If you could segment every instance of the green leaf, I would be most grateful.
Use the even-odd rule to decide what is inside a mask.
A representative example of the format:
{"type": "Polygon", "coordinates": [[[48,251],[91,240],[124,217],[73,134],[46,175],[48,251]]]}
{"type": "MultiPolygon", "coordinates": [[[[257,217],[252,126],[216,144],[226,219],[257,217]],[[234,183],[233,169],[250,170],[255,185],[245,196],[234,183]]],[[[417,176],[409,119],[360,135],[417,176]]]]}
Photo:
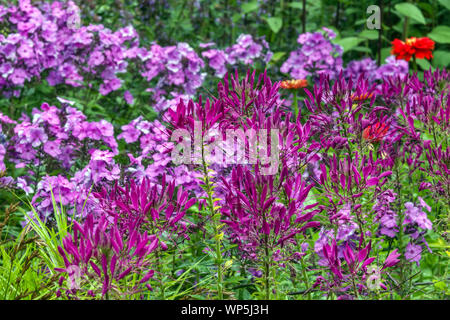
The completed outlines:
{"type": "Polygon", "coordinates": [[[432,70],[433,69],[429,61],[425,59],[417,59],[416,61],[418,65],[423,69],[421,70],[429,70],[431,66],[432,70]]]}
{"type": "Polygon", "coordinates": [[[279,17],[271,17],[267,19],[267,22],[269,26],[274,33],[278,33],[280,30],[282,26],[282,19],[279,17]]]}
{"type": "Polygon", "coordinates": [[[367,21],[367,19],[359,19],[358,21],[357,19],[354,23],[354,25],[366,25],[367,21]]]}
{"type": "Polygon", "coordinates": [[[450,43],[450,27],[441,25],[436,27],[429,33],[428,32],[428,37],[439,43],[450,43]]]}
{"type": "Polygon", "coordinates": [[[232,16],[232,20],[235,24],[236,23],[241,19],[242,15],[239,13],[234,13],[232,16]]]}
{"type": "Polygon", "coordinates": [[[358,47],[354,47],[350,50],[358,51],[359,52],[363,52],[371,54],[372,53],[371,49],[367,47],[357,46],[358,47]]]}
{"type": "Polygon", "coordinates": [[[437,67],[446,67],[450,65],[450,52],[445,51],[441,50],[438,50],[433,52],[433,64],[437,67]]]}
{"type": "Polygon", "coordinates": [[[424,17],[421,11],[418,7],[413,4],[405,2],[404,3],[400,3],[395,5],[395,9],[401,14],[406,17],[409,17],[422,24],[426,24],[425,18],[424,17]]]}
{"type": "Polygon", "coordinates": [[[399,23],[393,26],[392,25],[392,29],[396,31],[401,34],[402,34],[403,30],[403,24],[400,20],[399,23]]]}
{"type": "Polygon", "coordinates": [[[271,62],[276,62],[280,60],[286,53],[287,52],[275,52],[272,57],[271,60],[271,62]]]}
{"type": "Polygon", "coordinates": [[[363,38],[367,39],[372,40],[378,39],[379,34],[378,31],[374,30],[363,30],[358,36],[359,38],[363,38]]]}
{"type": "Polygon", "coordinates": [[[258,9],[259,5],[257,1],[255,1],[253,2],[243,3],[242,6],[242,12],[245,14],[247,14],[258,9]]]}
{"type": "Polygon", "coordinates": [[[177,25],[181,26],[181,28],[185,31],[189,32],[193,30],[193,27],[190,21],[190,20],[187,19],[182,21],[177,25]]]}
{"type": "Polygon", "coordinates": [[[288,5],[288,6],[296,9],[303,9],[303,3],[301,2],[293,2],[289,4],[288,5]]]}
{"type": "Polygon", "coordinates": [[[442,291],[445,291],[447,287],[446,283],[442,281],[438,281],[434,283],[435,288],[442,291]]]}
{"type": "Polygon", "coordinates": [[[419,8],[426,13],[431,16],[433,15],[434,11],[433,7],[432,5],[428,3],[427,3],[422,2],[418,3],[419,8]]]}
{"type": "Polygon", "coordinates": [[[45,94],[49,94],[53,92],[54,88],[54,87],[48,85],[48,82],[45,80],[41,81],[43,82],[36,88],[42,93],[45,94]]]}
{"type": "Polygon", "coordinates": [[[392,54],[391,53],[392,48],[390,47],[385,47],[387,48],[382,48],[381,51],[381,63],[384,63],[387,57],[388,57],[392,54]]]}
{"type": "Polygon", "coordinates": [[[344,50],[344,52],[346,52],[357,46],[362,40],[362,39],[355,37],[345,37],[347,38],[342,38],[338,40],[334,41],[334,43],[342,46],[344,50]]]}
{"type": "Polygon", "coordinates": [[[351,14],[358,13],[358,15],[361,11],[361,9],[359,8],[349,7],[351,8],[348,8],[344,11],[345,15],[349,15],[351,14]]]}
{"type": "Polygon", "coordinates": [[[438,0],[439,3],[443,6],[449,10],[450,10],[450,0],[438,0]]]}

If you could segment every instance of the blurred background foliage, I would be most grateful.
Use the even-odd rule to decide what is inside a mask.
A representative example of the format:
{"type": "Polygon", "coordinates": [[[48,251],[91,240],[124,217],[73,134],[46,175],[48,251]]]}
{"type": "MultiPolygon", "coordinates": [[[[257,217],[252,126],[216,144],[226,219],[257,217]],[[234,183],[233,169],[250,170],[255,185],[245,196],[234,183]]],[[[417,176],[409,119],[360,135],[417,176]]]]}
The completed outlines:
{"type": "MultiPolygon", "coordinates": [[[[221,47],[232,45],[239,34],[246,33],[256,36],[265,36],[274,52],[273,63],[282,62],[293,48],[299,33],[315,31],[322,27],[328,27],[336,31],[338,35],[334,42],[344,46],[344,60],[348,61],[369,56],[381,62],[390,54],[391,41],[396,38],[417,37],[428,36],[436,42],[437,46],[432,63],[432,67],[444,67],[450,65],[450,55],[448,51],[450,40],[450,28],[447,18],[450,11],[450,0],[413,1],[393,0],[304,0],[300,1],[258,0],[247,1],[231,0],[146,0],[76,0],[83,13],[83,21],[101,23],[113,29],[129,24],[133,25],[138,31],[143,41],[156,41],[163,45],[175,44],[180,41],[186,41],[195,47],[198,43],[214,41],[221,47]],[[382,21],[381,35],[377,30],[369,30],[366,25],[367,18],[372,14],[366,10],[370,5],[378,5],[381,11],[382,21]]],[[[430,65],[427,60],[420,60],[421,69],[429,69],[430,65]]]]}

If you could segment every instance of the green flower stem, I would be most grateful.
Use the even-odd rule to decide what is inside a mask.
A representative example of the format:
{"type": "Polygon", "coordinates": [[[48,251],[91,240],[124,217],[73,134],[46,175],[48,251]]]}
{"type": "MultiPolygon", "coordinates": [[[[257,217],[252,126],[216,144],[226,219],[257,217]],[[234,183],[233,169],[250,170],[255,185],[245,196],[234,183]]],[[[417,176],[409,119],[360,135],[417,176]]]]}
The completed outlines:
{"type": "Polygon", "coordinates": [[[265,235],[265,244],[266,242],[265,250],[264,269],[264,273],[265,293],[265,298],[266,300],[270,300],[270,287],[269,283],[270,273],[270,255],[268,245],[267,246],[268,237],[269,236],[265,235]]]}
{"type": "Polygon", "coordinates": [[[309,291],[309,280],[308,276],[306,272],[306,266],[305,266],[303,257],[302,256],[300,260],[301,264],[303,278],[307,292],[308,292],[307,294],[308,300],[311,300],[311,293],[309,291]]]}
{"type": "Polygon", "coordinates": [[[297,89],[295,89],[293,93],[294,96],[293,101],[294,109],[294,113],[295,119],[294,119],[296,122],[298,115],[299,111],[298,108],[297,91],[297,89]]]}
{"type": "Polygon", "coordinates": [[[354,293],[357,299],[359,300],[359,296],[358,291],[356,285],[354,276],[352,274],[352,281],[354,293]]]}
{"type": "Polygon", "coordinates": [[[158,250],[156,250],[155,255],[157,261],[156,266],[158,274],[159,279],[160,295],[161,299],[164,300],[165,298],[165,288],[164,283],[162,277],[162,272],[160,266],[160,261],[161,261],[158,250]]]}
{"type": "Polygon", "coordinates": [[[212,183],[209,178],[208,171],[208,166],[205,160],[204,147],[202,142],[202,163],[204,179],[205,187],[207,195],[207,203],[208,207],[213,223],[214,232],[215,248],[215,253],[216,257],[215,261],[218,272],[217,283],[217,291],[219,300],[223,300],[223,284],[222,261],[223,263],[221,248],[221,241],[222,235],[220,232],[220,216],[217,216],[214,204],[213,194],[214,192],[212,183]]]}
{"type": "MultiPolygon", "coordinates": [[[[401,188],[400,173],[398,161],[395,161],[394,168],[395,176],[396,180],[395,183],[398,200],[397,205],[398,214],[400,218],[399,225],[400,226],[398,234],[398,246],[399,250],[403,250],[403,228],[404,214],[401,213],[402,197],[401,192],[401,188]]],[[[400,283],[404,283],[404,264],[402,260],[399,266],[400,270],[400,283]]],[[[401,296],[403,296],[403,292],[402,291],[401,296]]]]}
{"type": "Polygon", "coordinates": [[[403,18],[405,19],[404,22],[403,27],[402,38],[406,40],[406,39],[408,35],[409,19],[408,17],[403,18]]]}
{"type": "MultiPolygon", "coordinates": [[[[159,279],[157,280],[159,284],[160,290],[160,296],[163,301],[165,298],[165,288],[163,282],[161,269],[160,264],[161,259],[160,258],[159,251],[157,250],[155,251],[156,265],[156,270],[157,276],[159,279]]],[[[155,227],[155,226],[152,222],[151,229],[152,234],[156,234],[155,227]]]]}
{"type": "Polygon", "coordinates": [[[417,61],[416,62],[416,58],[414,55],[413,60],[413,68],[416,73],[418,72],[417,61]]]}

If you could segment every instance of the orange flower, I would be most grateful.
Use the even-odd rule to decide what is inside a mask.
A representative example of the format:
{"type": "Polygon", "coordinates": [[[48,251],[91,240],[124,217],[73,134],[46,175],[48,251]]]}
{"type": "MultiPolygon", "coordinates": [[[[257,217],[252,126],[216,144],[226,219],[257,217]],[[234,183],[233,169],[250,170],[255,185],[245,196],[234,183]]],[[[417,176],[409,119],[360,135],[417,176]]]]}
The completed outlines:
{"type": "Polygon", "coordinates": [[[367,92],[359,95],[358,95],[355,93],[351,95],[351,99],[354,101],[362,101],[370,99],[373,97],[373,93],[367,93],[367,92]]]}
{"type": "Polygon", "coordinates": [[[396,39],[390,43],[393,45],[391,53],[396,56],[397,59],[401,59],[409,61],[414,54],[417,59],[430,59],[433,57],[432,52],[435,44],[433,40],[429,39],[428,37],[424,37],[420,38],[413,37],[411,38],[407,38],[405,42],[398,39],[396,39]]]}
{"type": "Polygon", "coordinates": [[[281,88],[288,89],[297,89],[306,87],[308,84],[307,80],[303,79],[297,79],[293,80],[286,80],[281,82],[281,88]]]}
{"type": "Polygon", "coordinates": [[[385,137],[389,129],[388,125],[384,123],[379,122],[373,125],[370,125],[363,130],[362,137],[366,140],[372,141],[379,142],[385,137]]]}

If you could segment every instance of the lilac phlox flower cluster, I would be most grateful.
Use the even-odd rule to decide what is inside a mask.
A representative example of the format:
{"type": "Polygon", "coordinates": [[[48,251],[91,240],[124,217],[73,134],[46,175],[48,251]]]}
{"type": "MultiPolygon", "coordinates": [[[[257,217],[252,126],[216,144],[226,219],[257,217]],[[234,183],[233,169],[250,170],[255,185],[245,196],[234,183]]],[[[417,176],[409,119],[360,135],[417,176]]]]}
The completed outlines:
{"type": "Polygon", "coordinates": [[[398,231],[399,231],[397,221],[397,214],[391,209],[390,204],[394,202],[396,198],[397,194],[392,191],[394,190],[388,189],[379,195],[375,204],[373,207],[373,211],[376,212],[375,220],[379,221],[380,225],[380,233],[389,237],[393,238],[398,231]]]}
{"type": "Polygon", "coordinates": [[[58,161],[63,168],[70,169],[77,159],[80,147],[85,143],[88,148],[100,144],[108,146],[112,151],[114,155],[118,153],[118,146],[114,136],[114,129],[111,123],[104,120],[97,122],[90,122],[86,121],[86,117],[77,109],[70,107],[60,109],[55,106],[44,103],[40,109],[34,108],[32,114],[32,120],[26,116],[22,116],[18,123],[14,128],[14,135],[10,138],[10,142],[8,148],[8,158],[19,168],[29,165],[39,166],[43,164],[42,158],[47,155],[58,161]]]}
{"type": "MultiPolygon", "coordinates": [[[[425,232],[418,232],[417,227],[427,230],[432,229],[432,224],[423,210],[424,208],[431,213],[431,207],[419,196],[419,207],[410,202],[405,203],[406,210],[404,214],[405,217],[403,223],[405,227],[405,233],[410,235],[411,239],[421,241],[428,247],[427,243],[423,236],[425,232]]],[[[380,222],[380,234],[393,238],[399,230],[399,227],[397,223],[397,215],[394,211],[390,209],[390,204],[396,199],[396,195],[392,190],[388,189],[379,196],[376,203],[373,208],[376,213],[376,220],[380,222]]],[[[418,244],[411,242],[406,246],[405,253],[405,257],[408,261],[415,262],[419,265],[419,262],[421,258],[422,247],[418,244]]]]}
{"type": "Polygon", "coordinates": [[[267,63],[269,62],[272,55],[270,51],[263,55],[263,51],[264,49],[268,50],[269,48],[268,43],[263,38],[259,39],[259,43],[255,42],[252,36],[248,34],[241,34],[236,41],[236,44],[226,49],[225,52],[227,56],[227,59],[231,64],[235,64],[239,62],[248,65],[252,64],[256,58],[263,57],[263,60],[267,63]]]}
{"type": "Polygon", "coordinates": [[[192,97],[191,95],[175,92],[176,91],[170,92],[170,96],[163,96],[164,92],[160,90],[154,89],[150,90],[155,93],[153,97],[156,101],[157,102],[153,105],[153,109],[158,112],[162,112],[169,109],[176,109],[176,107],[180,101],[187,103],[192,97]]]}
{"type": "Polygon", "coordinates": [[[81,26],[79,13],[79,9],[74,2],[70,1],[66,3],[56,1],[51,3],[43,3],[38,6],[33,6],[29,0],[19,0],[19,6],[0,7],[0,21],[8,21],[9,32],[7,36],[0,35],[0,70],[2,74],[0,78],[0,88],[7,89],[6,95],[19,95],[21,90],[15,90],[34,78],[40,79],[42,74],[48,71],[47,81],[49,85],[54,86],[62,83],[77,87],[82,86],[84,81],[92,78],[101,80],[99,91],[104,95],[121,87],[121,81],[115,74],[126,71],[129,47],[134,47],[138,45],[138,36],[136,31],[130,26],[118,30],[115,33],[101,25],[81,26]]]}
{"type": "MultiPolygon", "coordinates": [[[[250,34],[241,34],[232,46],[224,49],[209,49],[202,52],[202,56],[207,59],[208,59],[209,65],[215,72],[215,76],[221,78],[227,73],[227,66],[232,66],[240,64],[248,65],[252,65],[258,60],[259,60],[266,64],[271,60],[273,54],[270,50],[267,42],[264,38],[254,39],[250,34]]],[[[215,45],[214,43],[200,44],[200,48],[209,48],[215,45]]]]}
{"type": "Polygon", "coordinates": [[[356,60],[350,61],[347,65],[344,70],[344,74],[347,79],[352,79],[355,84],[357,80],[362,74],[370,81],[368,82],[373,82],[377,80],[381,80],[385,78],[396,76],[404,77],[408,75],[409,67],[408,62],[401,60],[397,60],[394,56],[390,56],[386,58],[385,63],[378,67],[375,60],[369,58],[365,58],[361,60],[356,60]]]}
{"type": "MultiPolygon", "coordinates": [[[[86,171],[90,173],[90,179],[85,180],[85,184],[97,184],[104,179],[108,181],[114,181],[118,179],[120,175],[120,169],[118,165],[114,161],[114,155],[112,152],[105,150],[99,150],[95,149],[90,151],[90,160],[88,166],[82,170],[82,173],[86,171]]],[[[86,177],[86,174],[83,175],[86,177]]]]}
{"type": "Polygon", "coordinates": [[[10,129],[14,127],[14,125],[18,123],[7,116],[0,112],[0,171],[2,171],[6,170],[6,167],[4,163],[4,159],[6,154],[6,150],[8,143],[8,138],[7,134],[10,129]]]}
{"type": "Polygon", "coordinates": [[[6,150],[4,146],[2,145],[4,144],[0,144],[0,171],[5,171],[6,169],[6,165],[5,167],[4,160],[3,162],[6,152],[6,150]]]}
{"type": "Polygon", "coordinates": [[[432,223],[427,216],[427,214],[424,209],[431,213],[431,207],[420,197],[418,197],[419,202],[418,206],[416,206],[410,202],[405,203],[406,210],[404,213],[405,219],[404,217],[403,225],[405,225],[405,233],[409,234],[411,238],[411,242],[407,245],[405,253],[405,258],[409,261],[416,262],[418,266],[421,258],[422,246],[417,243],[422,242],[427,248],[429,252],[432,252],[424,236],[426,234],[426,230],[432,230],[432,223]]]}
{"type": "MultiPolygon", "coordinates": [[[[94,204],[92,197],[90,197],[90,190],[95,185],[100,186],[116,180],[120,177],[120,167],[113,161],[114,154],[110,151],[94,149],[90,151],[90,159],[88,164],[82,169],[75,172],[73,176],[69,179],[61,175],[55,176],[44,176],[37,185],[36,192],[33,197],[32,202],[41,219],[45,219],[50,216],[54,212],[52,196],[58,206],[62,205],[68,208],[68,212],[77,216],[85,216],[92,211],[94,204]],[[84,208],[82,212],[81,208],[84,208]]],[[[24,183],[23,188],[28,187],[24,183]]]]}
{"type": "Polygon", "coordinates": [[[347,78],[351,78],[355,83],[359,76],[363,74],[372,82],[376,77],[376,72],[378,68],[376,61],[370,58],[366,58],[361,60],[353,60],[348,63],[344,70],[344,76],[347,78]]]}
{"type": "MultiPolygon", "coordinates": [[[[149,82],[158,77],[157,83],[146,90],[153,93],[153,98],[157,103],[163,95],[170,94],[174,98],[180,95],[184,94],[192,96],[202,84],[206,75],[203,71],[204,67],[204,62],[189,44],[181,42],[174,46],[162,47],[154,42],[149,49],[141,48],[137,49],[135,57],[142,63],[142,68],[141,75],[149,82]]],[[[161,111],[165,110],[168,106],[164,104],[158,107],[161,111]]]]}
{"type": "Polygon", "coordinates": [[[122,132],[118,135],[117,139],[123,139],[128,143],[133,143],[139,141],[138,153],[136,156],[131,153],[127,153],[130,160],[130,165],[126,170],[136,181],[141,181],[144,177],[150,179],[151,182],[156,183],[160,180],[165,173],[169,182],[174,180],[177,185],[182,185],[186,187],[197,187],[200,174],[194,171],[189,169],[187,165],[182,165],[170,167],[171,161],[171,152],[175,145],[169,140],[170,136],[163,124],[156,120],[153,122],[145,121],[142,117],[138,117],[126,125],[122,126],[122,132]]]}
{"type": "Polygon", "coordinates": [[[219,77],[223,77],[227,72],[227,57],[224,51],[219,49],[209,49],[209,50],[202,52],[202,56],[207,59],[208,59],[209,65],[215,72],[215,76],[219,77]]]}
{"type": "Polygon", "coordinates": [[[386,58],[385,63],[380,66],[377,71],[376,74],[377,79],[383,79],[389,77],[399,76],[404,77],[408,75],[409,67],[409,66],[408,62],[403,60],[399,60],[394,56],[390,56],[386,58]]]}
{"type": "MultiPolygon", "coordinates": [[[[112,152],[104,150],[95,150],[90,151],[90,159],[88,164],[82,169],[75,172],[73,176],[69,179],[61,175],[53,176],[45,175],[37,185],[35,193],[32,200],[34,207],[42,220],[51,216],[54,212],[53,203],[53,198],[58,206],[65,206],[69,214],[84,217],[89,213],[96,213],[92,211],[94,203],[90,193],[91,188],[96,185],[100,186],[119,179],[120,174],[120,170],[118,165],[114,161],[112,152]]],[[[28,186],[24,183],[23,188],[28,186]]]]}
{"type": "Polygon", "coordinates": [[[72,206],[78,202],[77,200],[78,196],[75,190],[75,185],[62,175],[54,176],[45,175],[37,185],[37,191],[33,197],[32,202],[41,219],[46,220],[54,211],[52,200],[52,196],[56,203],[65,206],[72,206]]]}
{"type": "Polygon", "coordinates": [[[330,43],[336,36],[332,30],[325,28],[321,31],[312,33],[308,32],[303,34],[300,34],[297,41],[301,46],[296,50],[291,52],[289,58],[282,64],[280,71],[283,73],[289,74],[292,79],[305,79],[310,75],[328,74],[332,79],[336,78],[342,69],[343,60],[342,59],[343,50],[341,46],[330,43]]]}
{"type": "Polygon", "coordinates": [[[406,212],[404,212],[405,216],[403,224],[405,225],[410,224],[414,224],[423,229],[432,230],[432,222],[428,218],[426,213],[422,209],[426,208],[429,212],[432,209],[422,200],[419,206],[417,208],[413,203],[409,202],[405,203],[406,212]]]}
{"type": "Polygon", "coordinates": [[[411,262],[416,262],[416,263],[418,267],[421,259],[422,246],[412,243],[408,243],[405,250],[405,259],[411,262]]]}
{"type": "Polygon", "coordinates": [[[114,161],[114,156],[118,154],[118,145],[114,136],[114,129],[111,123],[104,120],[93,122],[86,121],[86,116],[80,111],[65,104],[60,108],[43,103],[40,108],[33,109],[31,118],[24,115],[16,122],[3,115],[0,117],[2,134],[6,137],[0,147],[0,162],[3,169],[5,158],[19,168],[24,168],[28,170],[26,175],[17,178],[15,186],[30,194],[35,192],[33,200],[39,213],[44,217],[53,212],[51,198],[51,188],[56,188],[53,192],[56,203],[64,205],[77,205],[85,201],[92,185],[100,184],[118,179],[120,172],[120,168],[114,161]],[[39,181],[42,172],[49,172],[54,170],[67,172],[69,179],[61,175],[52,177],[46,176],[39,181]],[[38,205],[37,200],[42,200],[38,205]]]}

